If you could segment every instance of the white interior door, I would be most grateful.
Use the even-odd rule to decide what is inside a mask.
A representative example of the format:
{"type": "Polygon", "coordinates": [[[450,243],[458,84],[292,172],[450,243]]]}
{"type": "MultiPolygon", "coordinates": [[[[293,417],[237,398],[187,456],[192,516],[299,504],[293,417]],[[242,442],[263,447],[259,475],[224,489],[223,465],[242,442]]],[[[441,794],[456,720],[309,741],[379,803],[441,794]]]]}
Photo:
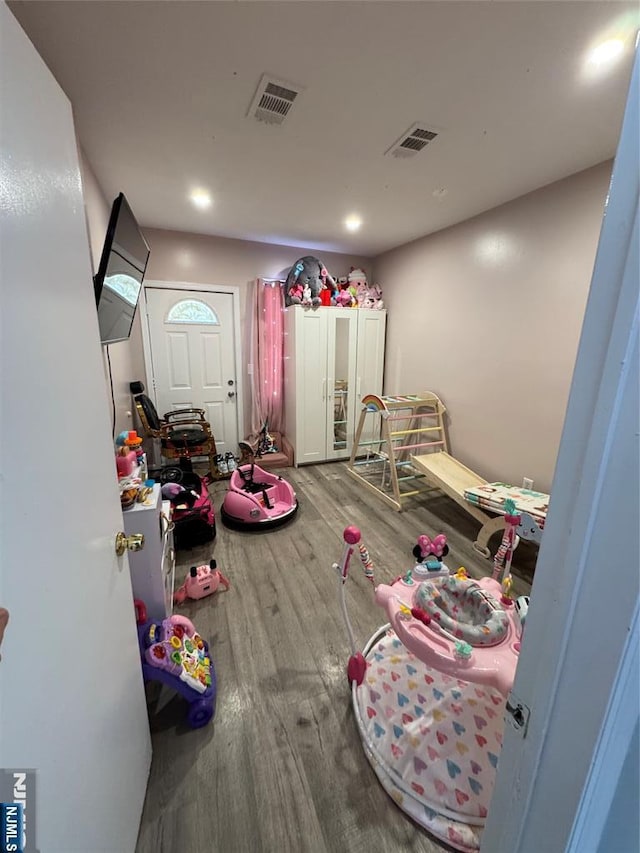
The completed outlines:
{"type": "MultiPolygon", "coordinates": [[[[0,602],[12,615],[4,638],[0,668],[0,767],[16,771],[35,770],[36,793],[27,778],[26,820],[28,851],[38,848],[47,853],[132,852],[135,847],[152,754],[127,559],[115,557],[114,540],[123,523],[117,489],[109,411],[103,370],[76,140],[70,103],[4,3],[0,5],[2,136],[0,147],[3,199],[0,234],[2,321],[0,369],[2,394],[0,460],[2,490],[0,602]]],[[[0,772],[3,800],[6,795],[7,774],[0,772]]]]}
{"type": "Polygon", "coordinates": [[[235,351],[234,296],[230,293],[148,287],[145,289],[156,407],[160,415],[179,408],[194,407],[203,409],[214,433],[218,453],[236,452],[239,438],[238,421],[238,396],[235,351]]]}
{"type": "Polygon", "coordinates": [[[526,729],[507,726],[482,848],[487,853],[540,853],[546,851],[626,853],[638,849],[637,826],[637,742],[633,753],[639,718],[638,673],[638,615],[640,603],[639,478],[640,209],[639,200],[640,58],[637,54],[602,227],[551,493],[550,505],[539,555],[511,704],[531,709],[526,729]],[[628,795],[630,806],[625,822],[608,821],[617,811],[615,807],[628,795]],[[626,754],[631,754],[631,767],[625,776],[626,754]]]}

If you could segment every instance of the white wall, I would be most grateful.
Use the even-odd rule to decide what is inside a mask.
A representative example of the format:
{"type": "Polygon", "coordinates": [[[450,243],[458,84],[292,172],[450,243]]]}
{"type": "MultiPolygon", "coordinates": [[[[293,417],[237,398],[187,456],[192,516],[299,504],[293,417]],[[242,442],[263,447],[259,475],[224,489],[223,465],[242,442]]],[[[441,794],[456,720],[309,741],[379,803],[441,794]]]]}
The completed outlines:
{"type": "Polygon", "coordinates": [[[487,479],[520,483],[524,475],[533,478],[536,486],[545,491],[550,488],[612,165],[608,162],[541,189],[460,224],[381,255],[374,260],[375,280],[383,286],[388,315],[385,393],[412,393],[428,389],[439,394],[448,408],[452,453],[487,479]]]}

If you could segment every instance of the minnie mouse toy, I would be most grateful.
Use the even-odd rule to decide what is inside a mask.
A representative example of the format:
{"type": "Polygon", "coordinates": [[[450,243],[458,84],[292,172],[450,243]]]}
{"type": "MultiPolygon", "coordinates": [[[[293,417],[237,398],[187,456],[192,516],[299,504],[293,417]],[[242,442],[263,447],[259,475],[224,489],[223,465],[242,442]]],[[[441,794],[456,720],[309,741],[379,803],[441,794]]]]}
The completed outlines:
{"type": "Polygon", "coordinates": [[[439,572],[443,570],[442,558],[446,556],[449,552],[445,534],[439,534],[432,540],[426,535],[422,535],[418,537],[417,543],[412,552],[417,562],[426,568],[430,572],[439,572]]]}

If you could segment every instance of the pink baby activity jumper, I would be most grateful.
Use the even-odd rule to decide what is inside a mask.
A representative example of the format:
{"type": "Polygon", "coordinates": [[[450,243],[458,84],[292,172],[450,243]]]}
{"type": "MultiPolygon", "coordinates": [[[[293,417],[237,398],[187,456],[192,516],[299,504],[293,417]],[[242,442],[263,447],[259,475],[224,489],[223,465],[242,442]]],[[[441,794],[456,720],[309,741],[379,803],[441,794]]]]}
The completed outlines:
{"type": "Polygon", "coordinates": [[[347,671],[352,688],[353,708],[366,755],[382,785],[401,809],[438,838],[460,851],[478,851],[492,793],[502,741],[506,698],[514,681],[526,604],[517,607],[510,597],[509,559],[505,566],[506,578],[470,579],[463,568],[452,575],[441,559],[448,553],[445,536],[419,538],[414,552],[416,564],[389,585],[381,584],[375,588],[375,601],[385,609],[389,621],[375,632],[361,653],[357,649],[346,606],[345,589],[351,555],[358,551],[368,578],[373,582],[373,566],[356,527],[346,527],[343,536],[345,543],[340,562],[333,565],[339,576],[340,598],[352,652],[347,671]]]}

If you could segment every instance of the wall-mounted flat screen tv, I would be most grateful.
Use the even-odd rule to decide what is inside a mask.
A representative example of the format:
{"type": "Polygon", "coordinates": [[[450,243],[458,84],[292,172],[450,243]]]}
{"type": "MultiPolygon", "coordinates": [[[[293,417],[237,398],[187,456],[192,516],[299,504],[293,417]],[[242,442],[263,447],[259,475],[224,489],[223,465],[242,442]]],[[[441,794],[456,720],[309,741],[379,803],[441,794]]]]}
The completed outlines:
{"type": "Polygon", "coordinates": [[[94,278],[101,342],[107,344],[115,343],[129,338],[150,251],[124,194],[120,193],[113,204],[98,272],[94,278]]]}

